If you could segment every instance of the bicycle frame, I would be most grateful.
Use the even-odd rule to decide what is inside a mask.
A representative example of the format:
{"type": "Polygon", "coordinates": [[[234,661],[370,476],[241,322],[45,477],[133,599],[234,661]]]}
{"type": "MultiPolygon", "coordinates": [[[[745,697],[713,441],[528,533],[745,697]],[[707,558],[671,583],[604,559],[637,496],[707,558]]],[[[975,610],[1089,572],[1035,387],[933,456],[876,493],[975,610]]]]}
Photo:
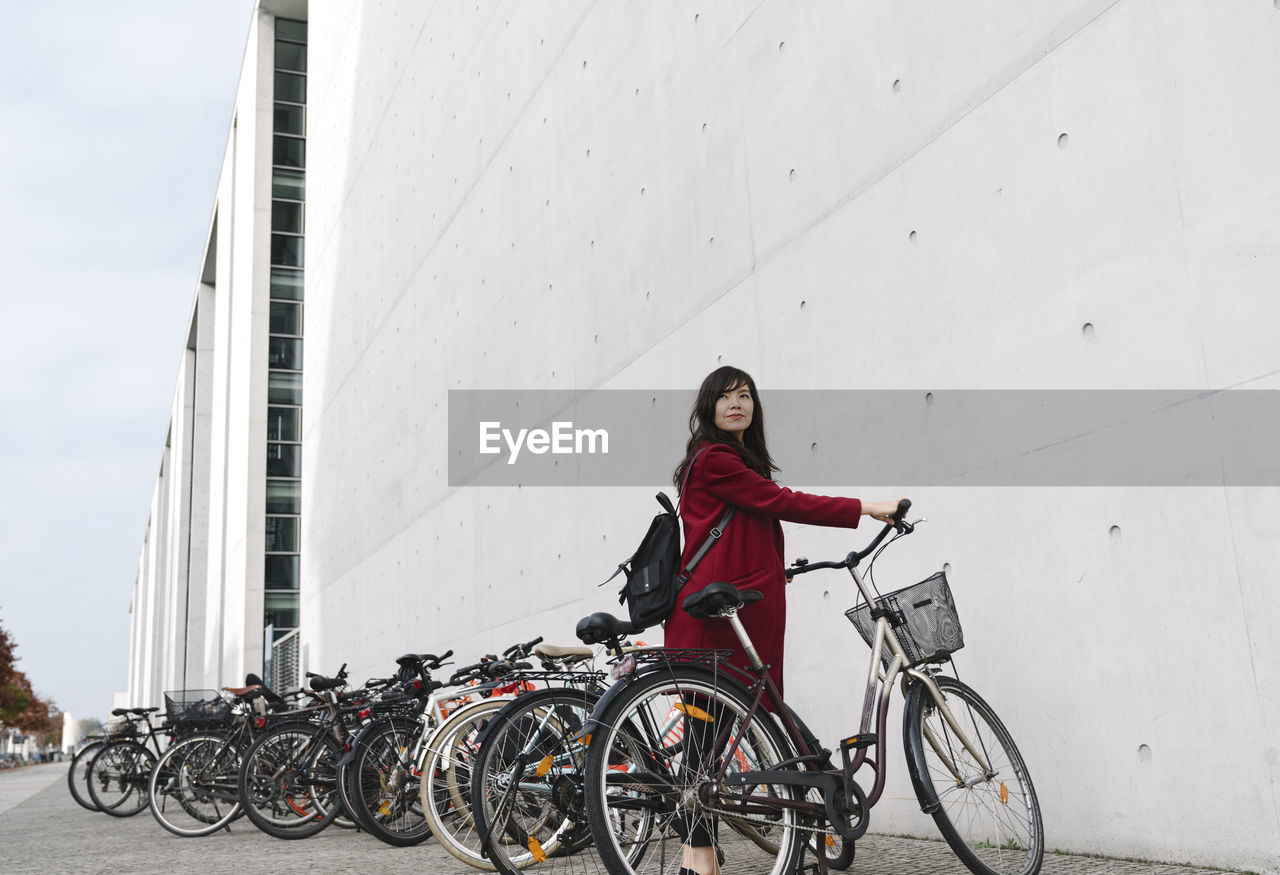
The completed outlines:
{"type": "MultiPolygon", "coordinates": [[[[908,658],[890,621],[883,615],[877,615],[859,732],[842,742],[843,775],[848,791],[854,775],[866,764],[874,771],[875,779],[871,791],[866,794],[866,808],[874,806],[883,793],[886,777],[885,761],[888,706],[895,681],[901,675],[904,695],[910,683],[920,683],[928,692],[941,715],[963,746],[988,775],[993,771],[982,749],[972,742],[948,707],[940,690],[929,673],[918,668],[908,668],[908,658]],[[892,657],[887,668],[882,664],[886,646],[892,657]],[[872,736],[876,751],[874,759],[867,754],[872,736]],[[847,756],[850,749],[857,750],[851,761],[847,756]]],[[[717,781],[727,783],[729,765],[736,759],[743,738],[766,696],[799,755],[791,764],[803,764],[809,772],[823,772],[817,762],[820,752],[810,749],[738,617],[738,607],[731,607],[718,614],[728,621],[747,655],[757,679],[749,691],[753,696],[752,705],[730,745],[717,776],[717,781]]],[[[965,781],[944,745],[927,728],[925,738],[957,781],[965,781]]],[[[790,778],[770,772],[771,781],[824,788],[829,782],[799,773],[790,778]]],[[[878,607],[878,602],[855,565],[847,567],[866,603],[878,607]]],[[[815,813],[822,805],[770,797],[767,801],[770,807],[784,806],[815,813]]],[[[739,773],[738,783],[751,780],[751,773],[739,773]]]]}

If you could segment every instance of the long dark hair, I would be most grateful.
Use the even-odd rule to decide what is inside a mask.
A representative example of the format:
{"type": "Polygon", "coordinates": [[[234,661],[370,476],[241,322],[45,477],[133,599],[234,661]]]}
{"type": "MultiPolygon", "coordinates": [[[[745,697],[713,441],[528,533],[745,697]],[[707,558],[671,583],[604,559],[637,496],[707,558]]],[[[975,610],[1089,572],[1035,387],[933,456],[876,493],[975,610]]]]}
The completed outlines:
{"type": "Polygon", "coordinates": [[[753,379],[748,373],[736,367],[722,366],[707,376],[702,383],[689,418],[690,439],[687,444],[685,457],[674,471],[673,482],[678,490],[682,488],[686,471],[698,448],[705,443],[721,443],[727,445],[740,455],[747,467],[768,479],[772,479],[772,472],[780,470],[768,452],[765,436],[763,407],[753,379]],[[718,398],[727,391],[744,385],[749,389],[754,405],[752,420],[739,442],[734,435],[715,427],[715,411],[718,398]]]}

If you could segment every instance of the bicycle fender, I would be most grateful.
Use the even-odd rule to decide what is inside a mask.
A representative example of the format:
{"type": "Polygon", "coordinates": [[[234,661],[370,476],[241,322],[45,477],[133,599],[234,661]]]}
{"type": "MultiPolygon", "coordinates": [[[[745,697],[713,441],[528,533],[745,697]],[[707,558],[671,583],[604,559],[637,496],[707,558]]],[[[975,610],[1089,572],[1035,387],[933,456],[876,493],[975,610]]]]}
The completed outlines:
{"type": "Polygon", "coordinates": [[[923,813],[931,815],[940,808],[941,804],[931,783],[923,778],[927,771],[922,738],[917,742],[910,728],[918,724],[929,696],[927,689],[920,683],[914,683],[907,690],[903,714],[903,742],[909,774],[918,800],[923,813]]]}
{"type": "MultiPolygon", "coordinates": [[[[646,678],[656,673],[668,672],[670,667],[660,664],[638,668],[635,673],[609,687],[604,693],[593,709],[582,730],[574,737],[573,741],[583,741],[603,727],[603,716],[620,693],[642,678],[646,678]]],[[[680,663],[679,667],[682,672],[691,672],[699,674],[714,683],[736,687],[738,692],[749,699],[750,695],[743,684],[722,670],[713,671],[696,664],[680,663]]]]}

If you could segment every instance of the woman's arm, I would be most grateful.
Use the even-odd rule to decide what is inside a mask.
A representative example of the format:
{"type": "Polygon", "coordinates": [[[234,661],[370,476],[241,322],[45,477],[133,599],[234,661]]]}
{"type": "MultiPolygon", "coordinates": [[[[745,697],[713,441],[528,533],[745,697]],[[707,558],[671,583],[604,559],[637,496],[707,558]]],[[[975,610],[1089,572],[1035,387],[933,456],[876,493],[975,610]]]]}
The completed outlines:
{"type": "Polygon", "coordinates": [[[715,445],[708,447],[698,468],[692,475],[713,496],[731,505],[760,515],[798,523],[844,527],[856,527],[861,516],[866,515],[885,522],[897,510],[897,501],[864,502],[858,499],[816,495],[797,491],[782,487],[748,468],[736,452],[726,446],[715,445]]]}

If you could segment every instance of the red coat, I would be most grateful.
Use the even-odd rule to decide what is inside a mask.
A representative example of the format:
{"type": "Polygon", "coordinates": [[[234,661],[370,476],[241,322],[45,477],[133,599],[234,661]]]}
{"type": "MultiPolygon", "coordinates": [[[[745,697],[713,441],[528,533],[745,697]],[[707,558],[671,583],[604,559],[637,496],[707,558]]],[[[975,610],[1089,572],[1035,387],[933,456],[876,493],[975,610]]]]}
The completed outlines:
{"type": "Polygon", "coordinates": [[[680,606],[685,598],[713,582],[729,582],[740,588],[762,590],[764,599],[743,609],[739,615],[756,649],[781,691],[783,684],[783,662],[786,613],[783,534],[779,520],[827,526],[856,527],[862,514],[860,499],[812,495],[781,487],[746,467],[740,456],[725,444],[710,444],[695,460],[680,499],[685,542],[682,563],[687,563],[725,513],[727,503],[738,509],[717,543],[709,550],[682,591],[675,610],[665,629],[666,647],[732,649],[731,665],[748,667],[747,657],[727,621],[715,619],[705,621],[692,618],[680,606]]]}

